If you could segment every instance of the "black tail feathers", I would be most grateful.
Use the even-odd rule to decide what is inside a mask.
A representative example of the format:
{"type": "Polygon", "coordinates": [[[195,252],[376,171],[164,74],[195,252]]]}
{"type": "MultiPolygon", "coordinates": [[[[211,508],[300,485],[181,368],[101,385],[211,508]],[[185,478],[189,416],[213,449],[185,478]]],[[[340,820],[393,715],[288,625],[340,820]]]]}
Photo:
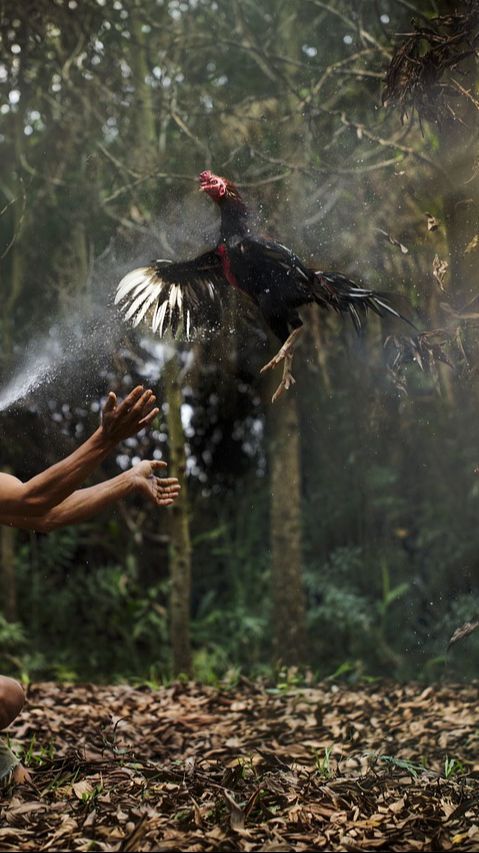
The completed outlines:
{"type": "Polygon", "coordinates": [[[323,307],[330,308],[342,314],[349,314],[357,331],[361,331],[366,322],[368,309],[382,317],[388,315],[402,320],[416,330],[416,326],[392,303],[404,300],[397,295],[363,288],[340,273],[331,272],[315,271],[312,284],[314,297],[317,303],[323,307]]]}

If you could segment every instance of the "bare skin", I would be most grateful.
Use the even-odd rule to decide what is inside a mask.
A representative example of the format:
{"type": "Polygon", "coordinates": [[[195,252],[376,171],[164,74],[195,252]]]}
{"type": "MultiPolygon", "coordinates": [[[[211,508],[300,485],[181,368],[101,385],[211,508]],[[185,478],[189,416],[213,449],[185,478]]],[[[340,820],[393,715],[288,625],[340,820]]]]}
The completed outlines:
{"type": "Polygon", "coordinates": [[[155,398],[151,390],[138,386],[125,399],[121,404],[117,404],[116,395],[111,391],[102,413],[102,424],[80,447],[67,457],[24,483],[15,477],[5,474],[0,474],[0,517],[29,516],[39,516],[60,503],[71,494],[93,471],[97,466],[113,449],[118,442],[134,435],[149,424],[160,410],[154,406],[155,398]]]}
{"type": "MultiPolygon", "coordinates": [[[[7,727],[18,715],[22,709],[25,701],[25,695],[23,689],[19,683],[13,679],[4,676],[0,676],[0,730],[7,727]]],[[[30,775],[21,764],[17,764],[12,771],[12,781],[17,784],[21,784],[31,781],[30,775]]]]}
{"type": "Polygon", "coordinates": [[[135,492],[142,494],[155,506],[164,507],[172,505],[179,494],[181,488],[176,478],[158,478],[157,473],[166,467],[166,463],[158,460],[144,460],[133,467],[111,479],[87,488],[77,490],[59,504],[40,515],[21,515],[11,516],[0,513],[0,522],[23,529],[28,529],[46,533],[59,528],[87,520],[117,501],[135,492]]]}
{"type": "MultiPolygon", "coordinates": [[[[178,496],[181,488],[176,478],[159,478],[158,473],[167,466],[165,462],[156,460],[145,460],[107,481],[82,489],[77,488],[114,448],[118,442],[130,437],[149,425],[160,410],[155,405],[156,399],[151,390],[138,386],[119,404],[115,394],[111,391],[103,409],[100,427],[72,454],[24,483],[14,476],[0,473],[0,524],[47,533],[60,527],[84,521],[130,494],[139,493],[157,507],[170,507],[178,496]]],[[[0,676],[0,731],[8,725],[20,714],[25,698],[21,685],[12,679],[0,676]]],[[[29,781],[29,773],[18,763],[11,773],[13,781],[19,783],[29,781]]]]}

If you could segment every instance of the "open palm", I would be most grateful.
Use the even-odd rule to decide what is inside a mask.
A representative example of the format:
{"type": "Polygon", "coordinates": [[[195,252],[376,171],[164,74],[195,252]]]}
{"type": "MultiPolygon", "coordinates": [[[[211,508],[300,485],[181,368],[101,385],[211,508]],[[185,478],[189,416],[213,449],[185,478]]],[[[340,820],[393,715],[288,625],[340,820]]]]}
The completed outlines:
{"type": "Polygon", "coordinates": [[[131,475],[134,479],[135,487],[141,492],[153,503],[157,506],[167,506],[172,505],[179,494],[181,487],[177,478],[160,478],[157,472],[167,467],[166,462],[155,460],[145,460],[135,465],[131,470],[131,475]]]}

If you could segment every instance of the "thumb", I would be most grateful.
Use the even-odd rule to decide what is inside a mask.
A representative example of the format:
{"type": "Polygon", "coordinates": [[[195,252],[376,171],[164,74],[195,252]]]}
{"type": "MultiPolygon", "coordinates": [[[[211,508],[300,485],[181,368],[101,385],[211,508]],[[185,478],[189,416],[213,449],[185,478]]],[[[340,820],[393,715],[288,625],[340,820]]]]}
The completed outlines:
{"type": "Polygon", "coordinates": [[[112,391],[110,391],[106,402],[103,408],[103,413],[109,413],[115,408],[117,399],[116,394],[112,391]]]}
{"type": "Polygon", "coordinates": [[[167,467],[167,463],[161,460],[152,460],[150,464],[151,464],[151,466],[152,470],[158,470],[167,467]]]}

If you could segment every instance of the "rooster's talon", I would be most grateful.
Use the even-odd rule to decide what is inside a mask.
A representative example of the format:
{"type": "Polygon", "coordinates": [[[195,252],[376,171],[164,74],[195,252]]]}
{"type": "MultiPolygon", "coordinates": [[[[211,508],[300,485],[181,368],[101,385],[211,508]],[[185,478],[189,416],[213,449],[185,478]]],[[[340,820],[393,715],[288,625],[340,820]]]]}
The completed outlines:
{"type": "Polygon", "coordinates": [[[278,354],[260,369],[260,373],[262,374],[268,370],[272,369],[278,365],[282,359],[284,357],[279,357],[279,354],[278,354]]]}
{"type": "Polygon", "coordinates": [[[272,398],[272,403],[276,402],[279,397],[283,395],[284,392],[289,390],[295,383],[296,381],[291,373],[287,372],[283,377],[279,385],[272,398]]]}

